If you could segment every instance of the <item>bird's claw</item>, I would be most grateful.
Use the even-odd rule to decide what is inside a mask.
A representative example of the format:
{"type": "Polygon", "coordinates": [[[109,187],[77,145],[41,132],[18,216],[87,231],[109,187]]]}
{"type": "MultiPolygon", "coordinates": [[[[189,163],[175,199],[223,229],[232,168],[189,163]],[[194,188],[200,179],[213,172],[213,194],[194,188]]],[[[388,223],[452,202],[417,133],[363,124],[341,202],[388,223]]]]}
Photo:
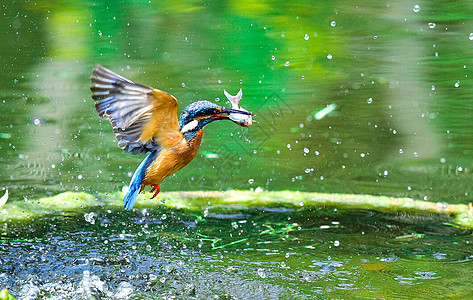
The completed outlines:
{"type": "Polygon", "coordinates": [[[161,189],[160,189],[159,185],[152,185],[153,188],[152,188],[150,192],[151,192],[155,191],[154,195],[149,199],[154,199],[159,193],[161,189]]]}

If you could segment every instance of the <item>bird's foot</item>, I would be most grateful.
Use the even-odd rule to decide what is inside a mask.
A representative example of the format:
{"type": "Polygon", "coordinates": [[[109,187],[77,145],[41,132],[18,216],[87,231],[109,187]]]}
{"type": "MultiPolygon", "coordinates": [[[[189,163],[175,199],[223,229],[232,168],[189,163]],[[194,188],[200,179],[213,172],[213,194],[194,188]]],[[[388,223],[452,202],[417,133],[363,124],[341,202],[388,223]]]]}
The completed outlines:
{"type": "Polygon", "coordinates": [[[152,185],[153,188],[152,188],[150,192],[151,192],[155,191],[154,195],[149,199],[154,199],[159,193],[161,189],[160,189],[159,185],[152,185]]]}

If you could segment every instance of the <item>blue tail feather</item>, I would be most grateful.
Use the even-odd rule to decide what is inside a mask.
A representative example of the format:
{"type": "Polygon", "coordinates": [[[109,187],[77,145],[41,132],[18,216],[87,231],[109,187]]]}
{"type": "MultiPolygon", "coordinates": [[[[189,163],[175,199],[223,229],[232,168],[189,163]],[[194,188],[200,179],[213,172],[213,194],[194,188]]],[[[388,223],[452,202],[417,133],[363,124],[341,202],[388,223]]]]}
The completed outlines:
{"type": "Polygon", "coordinates": [[[148,168],[156,159],[158,155],[158,150],[153,150],[155,151],[150,152],[147,156],[140,164],[133,175],[130,183],[128,191],[124,199],[124,210],[128,210],[132,209],[141,190],[141,188],[146,172],[148,168]]]}

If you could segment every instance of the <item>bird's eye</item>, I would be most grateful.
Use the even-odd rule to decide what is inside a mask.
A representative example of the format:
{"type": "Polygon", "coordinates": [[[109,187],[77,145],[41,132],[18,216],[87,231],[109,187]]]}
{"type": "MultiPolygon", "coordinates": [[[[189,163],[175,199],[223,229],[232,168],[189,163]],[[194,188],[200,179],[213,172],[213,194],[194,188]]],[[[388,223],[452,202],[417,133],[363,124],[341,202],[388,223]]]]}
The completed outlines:
{"type": "Polygon", "coordinates": [[[211,108],[209,109],[208,110],[208,114],[211,115],[220,113],[221,110],[217,108],[211,108]]]}

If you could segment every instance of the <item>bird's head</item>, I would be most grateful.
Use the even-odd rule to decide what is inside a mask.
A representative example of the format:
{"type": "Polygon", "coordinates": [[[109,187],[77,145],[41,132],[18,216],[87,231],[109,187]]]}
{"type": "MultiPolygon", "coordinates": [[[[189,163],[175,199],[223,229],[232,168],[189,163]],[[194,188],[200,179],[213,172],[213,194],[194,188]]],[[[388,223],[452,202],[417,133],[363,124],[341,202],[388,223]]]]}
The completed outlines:
{"type": "MultiPolygon", "coordinates": [[[[186,107],[181,113],[179,121],[180,130],[186,138],[193,138],[196,134],[197,131],[201,129],[206,125],[214,121],[221,120],[230,120],[229,116],[231,113],[236,114],[252,115],[251,112],[229,108],[224,107],[208,101],[199,101],[191,104],[186,107]]],[[[242,126],[242,124],[236,123],[242,126]]]]}

